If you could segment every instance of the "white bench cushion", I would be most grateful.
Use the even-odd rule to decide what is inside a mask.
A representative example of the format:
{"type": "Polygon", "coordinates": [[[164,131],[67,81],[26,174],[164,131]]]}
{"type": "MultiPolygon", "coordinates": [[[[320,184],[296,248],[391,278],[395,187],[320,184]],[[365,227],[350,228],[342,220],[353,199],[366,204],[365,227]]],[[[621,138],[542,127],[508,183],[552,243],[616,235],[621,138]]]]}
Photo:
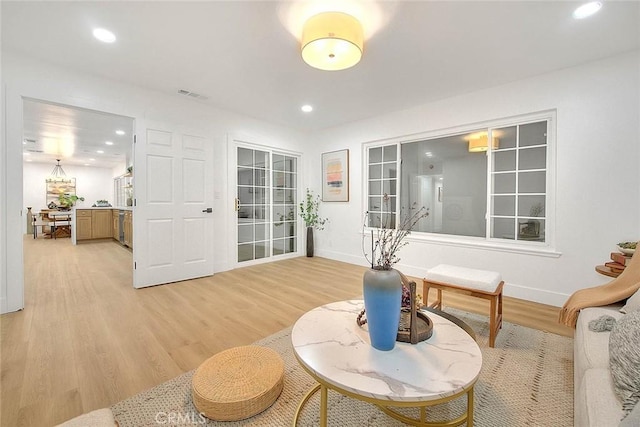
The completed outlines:
{"type": "Polygon", "coordinates": [[[425,277],[428,280],[456,285],[463,287],[480,290],[488,292],[494,292],[502,280],[500,273],[491,271],[481,270],[442,264],[441,264],[428,271],[425,277]]]}

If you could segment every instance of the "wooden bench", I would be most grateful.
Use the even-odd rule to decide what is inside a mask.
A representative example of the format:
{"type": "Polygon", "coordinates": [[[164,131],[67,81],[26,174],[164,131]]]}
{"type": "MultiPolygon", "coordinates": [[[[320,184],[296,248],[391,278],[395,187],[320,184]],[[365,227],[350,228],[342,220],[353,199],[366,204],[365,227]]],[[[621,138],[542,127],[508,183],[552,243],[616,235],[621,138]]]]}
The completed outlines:
{"type": "Polygon", "coordinates": [[[429,270],[423,281],[423,305],[441,310],[443,306],[442,290],[446,290],[484,299],[490,300],[490,333],[489,346],[494,348],[497,335],[502,326],[502,311],[503,289],[504,283],[500,273],[488,271],[441,264],[429,270]],[[429,305],[429,291],[432,287],[437,290],[437,296],[435,301],[429,305]]]}

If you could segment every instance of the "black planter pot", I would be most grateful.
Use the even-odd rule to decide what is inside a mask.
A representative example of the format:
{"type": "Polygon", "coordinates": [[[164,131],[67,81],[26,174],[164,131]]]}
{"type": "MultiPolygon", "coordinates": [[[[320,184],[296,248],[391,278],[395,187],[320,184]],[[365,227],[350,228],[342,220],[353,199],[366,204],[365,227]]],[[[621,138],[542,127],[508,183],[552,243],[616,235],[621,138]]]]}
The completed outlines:
{"type": "Polygon", "coordinates": [[[314,255],[314,248],[313,231],[313,227],[307,227],[306,244],[306,256],[309,257],[313,257],[314,255]]]}

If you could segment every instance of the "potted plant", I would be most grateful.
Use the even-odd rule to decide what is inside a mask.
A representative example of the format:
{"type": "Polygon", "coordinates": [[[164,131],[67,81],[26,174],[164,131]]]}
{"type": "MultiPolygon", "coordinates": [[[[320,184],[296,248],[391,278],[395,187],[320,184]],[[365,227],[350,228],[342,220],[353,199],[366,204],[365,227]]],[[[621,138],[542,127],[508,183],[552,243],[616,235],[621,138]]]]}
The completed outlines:
{"type": "Polygon", "coordinates": [[[519,237],[524,239],[531,238],[538,238],[540,235],[540,228],[541,224],[539,220],[534,218],[542,216],[544,209],[544,205],[541,203],[537,203],[532,205],[530,209],[530,216],[531,218],[519,224],[520,226],[519,237]]]}
{"type": "Polygon", "coordinates": [[[70,210],[75,204],[79,200],[84,202],[84,197],[80,197],[74,194],[64,193],[59,195],[59,203],[58,210],[70,210]]]}
{"type": "Polygon", "coordinates": [[[299,214],[305,223],[307,229],[306,240],[306,253],[307,257],[313,257],[314,253],[313,230],[315,229],[320,230],[324,230],[324,225],[329,219],[320,217],[318,213],[320,201],[320,196],[314,196],[312,191],[307,188],[305,200],[299,204],[299,214]]]}
{"type": "Polygon", "coordinates": [[[125,186],[126,200],[126,206],[133,206],[133,189],[131,185],[130,185],[126,187],[125,186]]]}
{"type": "MultiPolygon", "coordinates": [[[[388,351],[394,348],[399,325],[403,291],[402,280],[399,272],[392,267],[399,262],[398,251],[409,243],[404,240],[419,221],[430,214],[428,208],[423,207],[416,209],[415,204],[406,212],[401,211],[401,219],[396,228],[393,214],[382,214],[377,217],[378,224],[368,224],[377,228],[377,230],[371,230],[371,254],[364,253],[365,257],[372,267],[365,272],[363,279],[363,292],[371,345],[378,350],[388,351]]],[[[385,194],[382,199],[385,204],[389,204],[389,197],[385,194]]],[[[365,219],[368,223],[369,211],[365,219]]],[[[363,239],[366,237],[363,231],[363,239]]]]}

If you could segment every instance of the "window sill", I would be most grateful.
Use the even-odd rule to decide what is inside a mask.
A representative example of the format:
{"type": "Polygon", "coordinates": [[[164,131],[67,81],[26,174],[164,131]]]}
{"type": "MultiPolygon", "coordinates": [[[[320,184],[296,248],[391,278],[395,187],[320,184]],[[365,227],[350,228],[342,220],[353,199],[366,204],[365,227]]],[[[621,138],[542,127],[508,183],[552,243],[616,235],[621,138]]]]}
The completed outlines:
{"type": "Polygon", "coordinates": [[[412,234],[406,237],[406,241],[460,247],[497,251],[537,256],[554,258],[558,258],[563,254],[543,244],[529,244],[525,245],[516,243],[505,243],[493,240],[487,240],[483,238],[477,238],[477,240],[468,237],[464,238],[458,238],[455,236],[441,236],[430,234],[424,234],[420,235],[412,234]]]}

